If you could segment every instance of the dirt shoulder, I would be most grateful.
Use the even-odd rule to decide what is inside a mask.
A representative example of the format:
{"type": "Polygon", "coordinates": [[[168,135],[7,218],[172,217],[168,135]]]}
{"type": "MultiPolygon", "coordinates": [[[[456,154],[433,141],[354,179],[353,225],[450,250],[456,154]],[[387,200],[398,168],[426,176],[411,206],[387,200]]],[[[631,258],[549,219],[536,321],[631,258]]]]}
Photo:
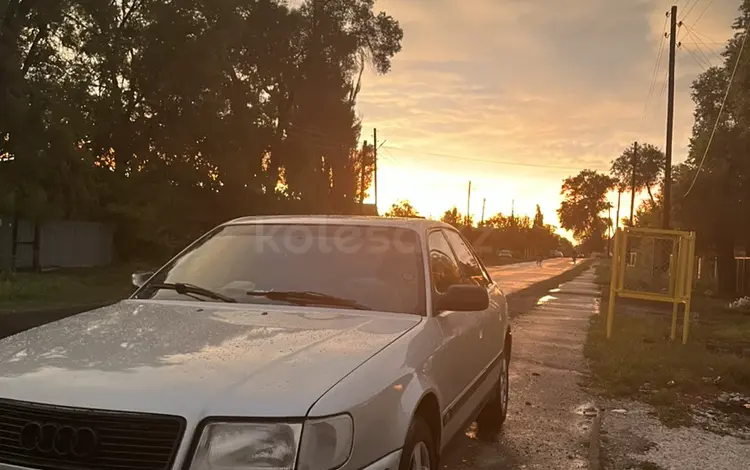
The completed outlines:
{"type": "MultiPolygon", "coordinates": [[[[603,409],[602,440],[605,468],[623,468],[736,469],[745,468],[750,458],[750,313],[727,309],[726,303],[704,298],[695,298],[688,344],[670,341],[671,305],[617,301],[612,339],[607,340],[605,331],[607,299],[602,300],[601,314],[592,317],[584,351],[591,371],[590,389],[600,397],[599,406],[603,409]]],[[[607,277],[600,271],[598,278],[607,277]]]]}

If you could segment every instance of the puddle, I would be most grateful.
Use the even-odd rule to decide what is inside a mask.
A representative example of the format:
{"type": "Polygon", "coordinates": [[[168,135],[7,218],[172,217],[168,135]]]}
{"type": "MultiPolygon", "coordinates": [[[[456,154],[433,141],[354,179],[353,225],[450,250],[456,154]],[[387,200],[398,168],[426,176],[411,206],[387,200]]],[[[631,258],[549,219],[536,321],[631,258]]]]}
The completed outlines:
{"type": "Polygon", "coordinates": [[[550,295],[546,295],[537,300],[536,306],[537,305],[541,305],[557,299],[557,297],[550,295]]]}

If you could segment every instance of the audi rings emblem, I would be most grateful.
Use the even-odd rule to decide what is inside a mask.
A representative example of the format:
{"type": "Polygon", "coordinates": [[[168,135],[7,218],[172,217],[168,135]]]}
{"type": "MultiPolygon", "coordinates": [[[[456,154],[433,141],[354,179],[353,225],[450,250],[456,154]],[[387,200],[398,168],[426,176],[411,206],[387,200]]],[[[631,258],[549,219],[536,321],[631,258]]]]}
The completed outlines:
{"type": "Polygon", "coordinates": [[[80,457],[90,456],[95,452],[98,442],[97,434],[93,429],[86,427],[77,427],[47,423],[30,422],[23,427],[20,434],[20,445],[27,451],[36,451],[46,454],[55,454],[59,456],[80,457]]]}

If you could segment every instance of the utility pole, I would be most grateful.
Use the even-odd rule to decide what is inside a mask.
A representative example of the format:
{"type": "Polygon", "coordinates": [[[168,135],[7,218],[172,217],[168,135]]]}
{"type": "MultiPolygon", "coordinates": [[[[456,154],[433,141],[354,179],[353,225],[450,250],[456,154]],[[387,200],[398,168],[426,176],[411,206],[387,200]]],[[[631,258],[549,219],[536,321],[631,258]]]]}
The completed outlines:
{"type": "Polygon", "coordinates": [[[611,208],[611,204],[608,208],[608,218],[609,222],[608,226],[608,230],[607,235],[608,233],[607,246],[607,257],[610,257],[611,253],[611,249],[612,229],[611,208]]]}
{"type": "Polygon", "coordinates": [[[471,181],[469,181],[468,186],[467,207],[467,209],[465,217],[465,225],[468,226],[470,225],[470,210],[471,190],[471,181]]]}
{"type": "Polygon", "coordinates": [[[374,169],[373,167],[374,175],[374,197],[375,207],[376,213],[378,206],[378,183],[377,156],[377,152],[378,148],[377,143],[377,130],[378,129],[374,128],[373,133],[374,140],[373,147],[373,155],[374,163],[373,161],[374,169]]]}
{"type": "Polygon", "coordinates": [[[662,228],[666,229],[670,229],[671,193],[671,175],[673,136],[674,104],[675,82],[675,56],[676,42],[677,12],[677,5],[672,5],[670,13],[670,41],[669,60],[668,83],[667,125],[666,136],[664,180],[664,190],[663,194],[664,198],[662,220],[662,228]]]}
{"type": "Polygon", "coordinates": [[[636,176],[638,156],[638,143],[634,141],[631,166],[632,166],[631,189],[631,203],[629,224],[632,228],[634,225],[634,209],[636,189],[636,176]]]}
{"type": "Polygon", "coordinates": [[[361,154],[361,159],[360,166],[361,164],[360,181],[360,205],[364,206],[365,180],[365,174],[367,163],[367,156],[368,148],[367,141],[364,141],[361,154]]]}
{"type": "Polygon", "coordinates": [[[516,200],[512,199],[512,203],[511,222],[511,226],[514,227],[515,227],[515,220],[514,211],[515,201],[516,200]]]}
{"type": "Polygon", "coordinates": [[[486,198],[483,198],[482,210],[481,214],[481,218],[480,225],[483,225],[485,216],[485,210],[486,202],[486,198]]]}
{"type": "Polygon", "coordinates": [[[622,188],[618,186],[618,199],[616,213],[615,228],[615,232],[619,227],[620,210],[621,202],[622,188]]]}

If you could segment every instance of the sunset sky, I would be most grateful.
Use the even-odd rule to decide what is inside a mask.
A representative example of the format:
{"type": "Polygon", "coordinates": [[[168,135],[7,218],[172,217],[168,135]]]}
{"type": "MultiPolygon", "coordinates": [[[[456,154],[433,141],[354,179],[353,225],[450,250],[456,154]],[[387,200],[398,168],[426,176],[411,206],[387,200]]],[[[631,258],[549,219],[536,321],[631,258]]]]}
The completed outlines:
{"type": "MultiPolygon", "coordinates": [[[[667,40],[650,103],[646,106],[666,17],[670,0],[378,0],[376,6],[398,19],[404,30],[403,51],[394,59],[392,72],[384,76],[366,75],[358,106],[363,122],[363,140],[372,141],[372,128],[377,127],[379,142],[385,142],[379,153],[379,209],[383,214],[396,199],[409,199],[422,215],[437,217],[454,205],[466,212],[468,181],[472,181],[471,213],[478,221],[486,197],[486,218],[498,212],[510,213],[513,199],[517,214],[533,215],[536,203],[541,205],[546,222],[556,224],[562,179],[584,168],[608,171],[610,162],[635,140],[665,147],[667,40]]],[[[688,26],[680,29],[677,39],[684,44],[677,50],[674,158],[677,163],[685,159],[693,120],[689,85],[704,68],[697,61],[721,64],[717,54],[732,33],[730,28],[741,0],[678,0],[678,18],[688,26]]],[[[628,214],[630,197],[624,198],[621,217],[628,214]]]]}

